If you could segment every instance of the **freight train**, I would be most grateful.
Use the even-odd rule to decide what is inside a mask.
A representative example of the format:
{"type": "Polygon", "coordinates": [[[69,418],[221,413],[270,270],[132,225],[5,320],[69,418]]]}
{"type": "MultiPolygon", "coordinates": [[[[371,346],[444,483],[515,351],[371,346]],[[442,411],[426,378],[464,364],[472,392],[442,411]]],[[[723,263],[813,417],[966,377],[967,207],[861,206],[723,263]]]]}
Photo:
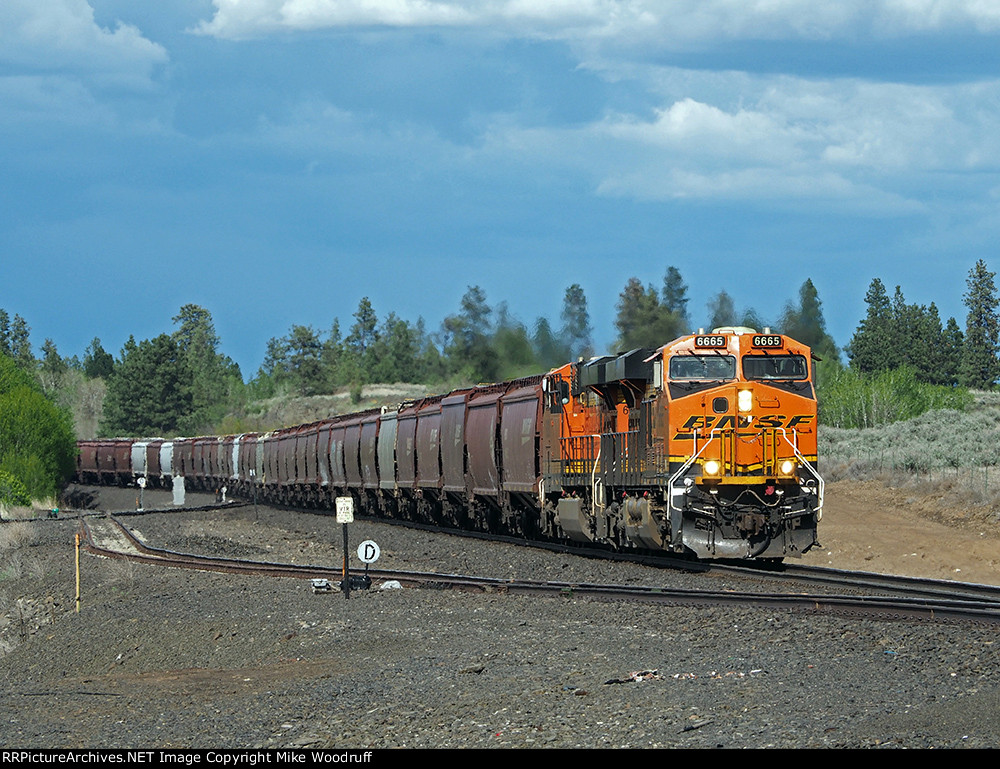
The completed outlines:
{"type": "Polygon", "coordinates": [[[337,497],[351,496],[359,513],[521,536],[687,554],[702,558],[779,559],[801,555],[815,545],[825,489],[817,464],[817,407],[811,349],[787,336],[740,327],[726,327],[681,337],[663,346],[569,363],[543,375],[455,390],[449,393],[264,433],[172,439],[83,441],[79,443],[78,480],[83,483],[133,484],[140,476],[151,486],[182,482],[190,489],[214,490],[226,485],[232,495],[309,508],[333,509],[337,497]]]}

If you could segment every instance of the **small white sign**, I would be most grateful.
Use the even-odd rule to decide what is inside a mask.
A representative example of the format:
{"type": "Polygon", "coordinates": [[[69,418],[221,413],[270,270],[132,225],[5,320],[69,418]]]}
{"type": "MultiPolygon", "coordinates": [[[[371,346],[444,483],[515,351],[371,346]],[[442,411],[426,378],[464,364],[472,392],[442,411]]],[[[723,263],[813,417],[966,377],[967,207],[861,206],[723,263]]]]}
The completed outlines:
{"type": "Polygon", "coordinates": [[[336,518],[337,522],[342,524],[353,523],[354,519],[354,502],[353,497],[338,497],[336,500],[336,518]]]}
{"type": "Polygon", "coordinates": [[[376,562],[380,556],[380,549],[376,542],[372,540],[366,540],[358,546],[357,554],[359,559],[364,563],[368,564],[376,562]]]}

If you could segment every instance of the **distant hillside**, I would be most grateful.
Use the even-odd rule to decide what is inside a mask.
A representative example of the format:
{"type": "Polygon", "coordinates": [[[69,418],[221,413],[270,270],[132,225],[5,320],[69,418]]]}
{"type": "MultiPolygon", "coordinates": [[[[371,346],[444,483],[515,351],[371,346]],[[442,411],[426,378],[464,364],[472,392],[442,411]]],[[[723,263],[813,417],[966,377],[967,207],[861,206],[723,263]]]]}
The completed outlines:
{"type": "Polygon", "coordinates": [[[361,400],[353,404],[348,387],[334,394],[302,397],[280,396],[249,404],[241,413],[227,416],[216,432],[220,434],[231,434],[243,432],[257,432],[304,424],[342,414],[355,412],[377,407],[393,407],[404,401],[417,399],[453,389],[445,386],[438,388],[426,385],[402,384],[374,384],[363,388],[361,400]]]}

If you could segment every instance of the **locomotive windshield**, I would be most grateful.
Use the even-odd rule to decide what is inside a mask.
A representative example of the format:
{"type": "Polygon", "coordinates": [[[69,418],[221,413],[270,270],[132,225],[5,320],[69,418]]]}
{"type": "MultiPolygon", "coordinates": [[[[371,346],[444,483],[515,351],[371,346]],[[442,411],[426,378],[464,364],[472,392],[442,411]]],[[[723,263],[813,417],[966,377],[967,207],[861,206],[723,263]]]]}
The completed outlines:
{"type": "Polygon", "coordinates": [[[808,378],[808,370],[805,358],[800,355],[755,355],[742,358],[743,373],[747,380],[800,380],[808,378]]]}
{"type": "Polygon", "coordinates": [[[735,356],[726,355],[716,355],[679,355],[670,359],[669,368],[669,376],[671,380],[719,380],[734,379],[736,374],[735,356]]]}

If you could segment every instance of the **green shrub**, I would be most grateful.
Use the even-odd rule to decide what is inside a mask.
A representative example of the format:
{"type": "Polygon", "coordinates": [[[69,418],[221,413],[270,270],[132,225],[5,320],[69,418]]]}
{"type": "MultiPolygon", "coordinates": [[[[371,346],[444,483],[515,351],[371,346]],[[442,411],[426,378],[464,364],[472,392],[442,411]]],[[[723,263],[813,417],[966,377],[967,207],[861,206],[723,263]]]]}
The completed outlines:
{"type": "Polygon", "coordinates": [[[932,410],[945,409],[964,411],[973,403],[972,395],[963,388],[927,384],[918,380],[914,368],[904,367],[893,370],[870,374],[861,374],[850,368],[840,369],[822,382],[819,389],[819,406],[820,420],[823,426],[845,428],[871,428],[911,419],[932,410]]]}
{"type": "Polygon", "coordinates": [[[25,506],[30,504],[30,497],[24,484],[15,476],[4,470],[0,470],[0,504],[7,506],[25,506]]]}
{"type": "Polygon", "coordinates": [[[39,499],[56,495],[74,471],[76,462],[76,442],[71,419],[67,411],[58,407],[42,393],[32,377],[21,372],[9,357],[0,354],[0,471],[20,482],[29,497],[39,499]]]}

